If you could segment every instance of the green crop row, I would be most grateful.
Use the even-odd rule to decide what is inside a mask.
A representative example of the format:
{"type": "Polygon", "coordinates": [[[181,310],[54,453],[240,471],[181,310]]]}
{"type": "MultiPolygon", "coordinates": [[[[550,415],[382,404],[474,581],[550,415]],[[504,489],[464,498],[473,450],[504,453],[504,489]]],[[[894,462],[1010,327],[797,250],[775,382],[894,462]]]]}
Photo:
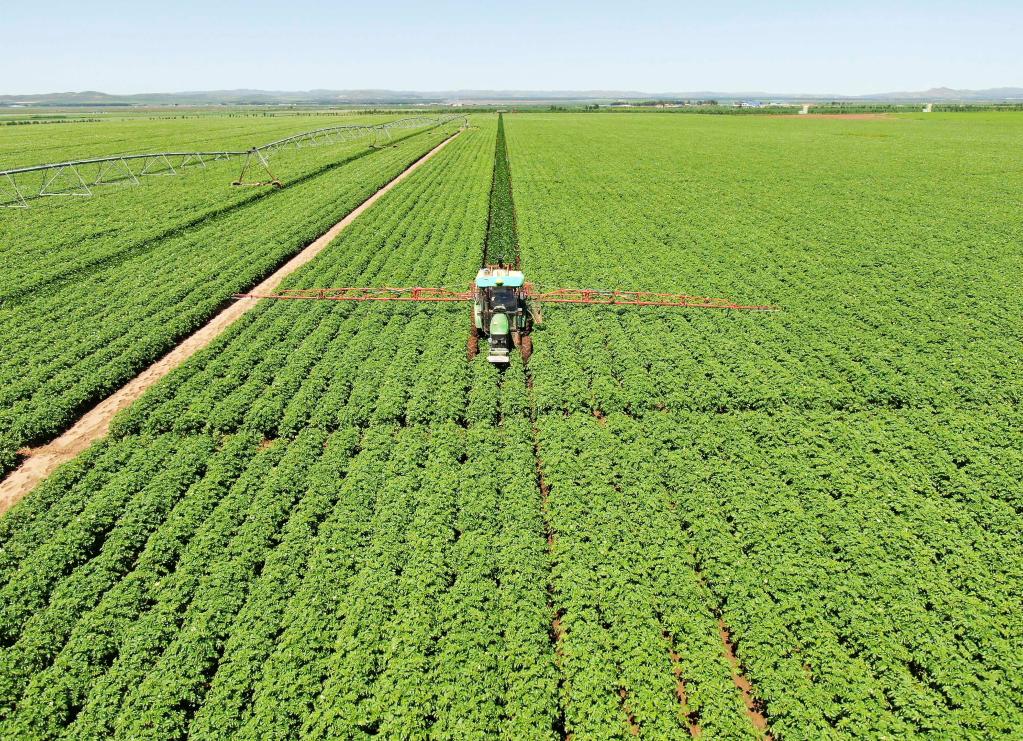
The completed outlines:
{"type": "MultiPolygon", "coordinates": [[[[16,448],[52,436],[68,426],[81,411],[115,389],[207,320],[234,293],[248,288],[327,229],[450,133],[447,129],[413,133],[395,145],[379,151],[366,150],[277,191],[256,194],[186,229],[96,262],[64,279],[0,306],[0,338],[6,350],[0,366],[0,471],[12,466],[16,448]]],[[[118,200],[112,195],[102,203],[118,200]]]]}
{"type": "Polygon", "coordinates": [[[184,118],[166,116],[140,117],[107,114],[101,125],[70,125],[55,131],[29,128],[6,130],[0,144],[0,168],[11,168],[94,157],[160,151],[206,151],[241,150],[288,136],[323,127],[392,120],[403,115],[398,113],[368,115],[352,112],[341,116],[306,113],[275,116],[242,116],[206,115],[184,118]]]}
{"type": "MultiPolygon", "coordinates": [[[[267,188],[240,188],[230,185],[239,177],[244,158],[207,162],[177,169],[174,176],[164,163],[154,166],[156,175],[139,177],[138,187],[117,167],[105,174],[113,183],[92,188],[92,198],[62,197],[36,199],[28,210],[0,208],[0,259],[8,265],[0,279],[0,303],[13,302],[54,283],[75,283],[88,271],[125,255],[153,248],[156,243],[267,195],[267,188]]],[[[240,149],[321,126],[380,121],[381,117],[333,118],[301,118],[283,122],[279,119],[222,121],[206,130],[173,122],[129,122],[118,121],[91,132],[72,126],[65,136],[25,136],[17,161],[5,161],[4,166],[25,165],[107,155],[176,149],[240,149]]],[[[338,165],[365,150],[368,140],[309,148],[288,147],[270,158],[270,167],[283,182],[292,183],[338,165]]],[[[18,175],[17,184],[24,194],[37,192],[47,174],[18,175]]],[[[83,192],[73,174],[66,170],[49,189],[68,188],[73,192],[83,192]]],[[[100,173],[98,165],[82,168],[82,176],[90,185],[100,173]]],[[[0,199],[13,194],[10,181],[1,179],[0,199]]],[[[265,180],[268,176],[257,167],[248,173],[250,180],[265,180]]],[[[137,175],[144,167],[140,160],[129,165],[137,175]]],[[[173,157],[169,164],[177,168],[181,159],[173,157]]]]}
{"type": "MultiPolygon", "coordinates": [[[[60,470],[0,521],[0,735],[14,737],[469,738],[756,738],[765,732],[783,739],[1009,737],[1022,723],[1023,550],[1020,545],[1023,430],[1013,344],[1020,332],[1012,199],[1020,184],[1004,157],[1019,124],[1006,117],[877,121],[517,114],[499,123],[483,117],[359,219],[285,286],[406,285],[465,287],[486,253],[518,243],[527,278],[549,286],[685,291],[781,305],[780,314],[746,314],[595,307],[547,307],[530,362],[498,372],[481,357],[466,359],[467,306],[287,301],[261,304],[117,418],[109,438],[60,470]]],[[[333,198],[322,175],[310,183],[297,213],[333,198]]]]}
{"type": "Polygon", "coordinates": [[[1020,267],[1012,191],[1023,184],[1004,161],[1020,122],[997,116],[967,121],[829,121],[632,117],[612,118],[521,116],[508,125],[522,265],[542,285],[670,291],[781,306],[777,314],[754,314],[650,308],[548,307],[529,367],[557,543],[583,555],[584,569],[568,571],[555,550],[556,586],[567,595],[565,646],[586,645],[589,663],[566,677],[603,710],[573,719],[596,737],[610,736],[624,710],[611,690],[619,686],[633,722],[659,736],[678,711],[664,646],[670,635],[684,661],[680,672],[696,699],[690,719],[730,739],[752,730],[728,689],[728,669],[713,652],[718,618],[728,627],[742,670],[778,738],[959,736],[1007,733],[1020,724],[1021,575],[1019,475],[1023,425],[1018,350],[1023,303],[1013,284],[1020,267]],[[681,593],[685,610],[669,607],[681,593]]]}
{"type": "MultiPolygon", "coordinates": [[[[502,377],[482,359],[466,361],[467,307],[271,302],[255,310],[115,421],[112,438],[57,474],[0,522],[2,585],[14,599],[4,612],[9,661],[0,662],[0,733],[38,737],[322,737],[367,735],[553,737],[557,715],[557,682],[549,634],[551,618],[546,582],[549,573],[522,370],[502,377]],[[150,512],[143,531],[132,525],[141,511],[150,512]],[[63,577],[50,567],[65,555],[63,577]]],[[[347,284],[458,284],[471,279],[484,249],[496,127],[489,123],[463,133],[287,282],[289,286],[347,284]]]]}
{"type": "Polygon", "coordinates": [[[497,139],[495,150],[493,179],[491,189],[487,238],[487,249],[486,262],[493,264],[503,263],[513,265],[518,264],[518,248],[516,242],[516,234],[514,208],[511,189],[511,173],[508,158],[503,115],[499,115],[497,139]]]}

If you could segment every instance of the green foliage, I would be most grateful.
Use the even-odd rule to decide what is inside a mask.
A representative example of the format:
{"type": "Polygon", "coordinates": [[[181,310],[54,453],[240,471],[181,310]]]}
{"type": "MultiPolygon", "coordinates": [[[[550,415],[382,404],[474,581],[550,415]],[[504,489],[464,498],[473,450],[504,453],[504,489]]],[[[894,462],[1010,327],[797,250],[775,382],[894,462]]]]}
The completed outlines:
{"type": "Polygon", "coordinates": [[[656,290],[727,296],[744,302],[779,304],[782,313],[759,314],[547,307],[530,366],[553,529],[556,601],[565,611],[564,670],[568,728],[599,738],[621,733],[620,688],[639,727],[663,734],[674,709],[665,643],[672,642],[694,715],[708,734],[732,739],[752,732],[724,666],[715,620],[728,624],[742,668],[765,707],[772,733],[786,738],[986,736],[1019,728],[1021,604],[1020,495],[1023,390],[1018,365],[1023,295],[1016,289],[1021,235],[1012,194],[1023,186],[1020,173],[1004,169],[1021,121],[1006,114],[861,120],[741,119],[643,115],[595,116],[517,116],[508,127],[521,258],[532,279],[544,284],[656,290]]]}
{"type": "Polygon", "coordinates": [[[515,217],[511,185],[511,173],[507,155],[503,115],[498,116],[498,129],[494,161],[494,172],[490,198],[489,220],[486,241],[487,249],[486,262],[493,264],[501,263],[515,265],[518,260],[518,246],[516,242],[515,217]]]}
{"type": "Polygon", "coordinates": [[[77,204],[44,204],[29,210],[0,212],[0,251],[16,254],[0,288],[0,342],[6,348],[0,367],[0,475],[12,467],[15,450],[60,433],[83,411],[124,383],[209,319],[233,293],[247,289],[316,238],[451,132],[431,130],[408,135],[393,147],[369,151],[364,143],[311,149],[279,155],[288,186],[280,190],[230,188],[237,163],[221,164],[177,178],[150,178],[143,186],[118,193],[107,192],[77,204]]]}
{"type": "MultiPolygon", "coordinates": [[[[1022,336],[1016,199],[1021,176],[1006,166],[1020,124],[1010,114],[934,115],[862,121],[586,114],[487,117],[387,195],[286,284],[465,286],[484,256],[521,249],[522,266],[531,280],[554,285],[710,293],[756,303],[779,303],[779,314],[548,306],[531,361],[501,371],[464,353],[469,321],[465,306],[271,301],[253,311],[116,419],[108,439],[60,470],[0,521],[0,736],[13,738],[685,738],[694,723],[705,739],[757,738],[718,626],[727,625],[740,671],[778,739],[1011,737],[1023,723],[1023,422],[1017,340],[1022,336]]],[[[376,161],[374,154],[249,206],[265,217],[232,262],[242,274],[263,259],[263,241],[285,244],[335,219],[343,171],[376,161]]],[[[170,294],[183,282],[174,254],[189,254],[195,274],[219,264],[224,253],[168,252],[166,274],[146,263],[170,294]]],[[[147,307],[112,293],[112,304],[146,316],[147,307]]],[[[66,326],[103,330],[75,312],[66,326]]],[[[135,286],[129,274],[107,274],[109,282],[135,286]]],[[[411,141],[387,166],[412,155],[411,141]]]]}
{"type": "MultiPolygon", "coordinates": [[[[0,689],[8,699],[0,729],[11,736],[246,738],[361,735],[373,729],[399,736],[552,737],[558,701],[546,580],[549,572],[521,372],[503,379],[482,357],[469,365],[464,352],[468,329],[464,308],[280,303],[261,306],[115,420],[110,440],[61,471],[0,522],[0,574],[11,599],[0,615],[11,645],[0,664],[0,689]],[[191,485],[161,486],[144,531],[132,524],[154,470],[166,471],[151,486],[187,467],[191,485]],[[46,600],[78,587],[72,602],[46,600]]],[[[483,256],[497,129],[493,119],[465,133],[367,213],[288,285],[369,284],[463,285],[483,256]]]]}

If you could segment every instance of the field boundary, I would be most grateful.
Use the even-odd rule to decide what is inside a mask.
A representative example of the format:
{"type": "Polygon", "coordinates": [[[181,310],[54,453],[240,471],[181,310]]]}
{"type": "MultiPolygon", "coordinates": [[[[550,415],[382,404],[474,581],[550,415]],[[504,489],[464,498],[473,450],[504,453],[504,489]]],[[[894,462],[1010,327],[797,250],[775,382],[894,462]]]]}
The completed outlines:
{"type": "MultiPolygon", "coordinates": [[[[255,306],[260,299],[244,298],[232,302],[199,329],[181,341],[169,352],[86,413],[69,429],[49,443],[22,451],[28,457],[0,483],[0,516],[5,513],[62,464],[69,461],[106,435],[113,417],[129,406],[152,386],[195,354],[209,345],[236,321],[255,306]]],[[[459,135],[463,129],[459,129],[417,160],[358,206],[345,217],[249,291],[255,293],[272,293],[284,279],[314,258],[360,215],[439,152],[459,135]]]]}

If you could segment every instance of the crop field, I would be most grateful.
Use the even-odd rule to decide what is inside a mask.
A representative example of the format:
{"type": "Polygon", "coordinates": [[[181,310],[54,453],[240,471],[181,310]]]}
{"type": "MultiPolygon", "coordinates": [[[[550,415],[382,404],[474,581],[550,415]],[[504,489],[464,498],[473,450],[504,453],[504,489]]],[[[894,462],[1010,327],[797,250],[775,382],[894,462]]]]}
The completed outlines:
{"type": "MultiPolygon", "coordinates": [[[[484,261],[510,261],[540,286],[677,291],[779,306],[777,313],[546,304],[528,362],[517,352],[505,371],[466,353],[469,305],[264,300],[118,416],[103,439],[51,475],[0,519],[0,738],[431,738],[646,739],[1013,738],[1023,726],[1023,292],[1022,114],[906,114],[865,120],[634,114],[516,113],[414,132],[378,151],[358,142],[289,154],[282,190],[231,190],[234,165],[0,215],[0,254],[14,266],[0,287],[0,445],[6,473],[19,463],[18,449],[49,439],[204,323],[234,294],[253,285],[443,140],[450,142],[360,216],[282,286],[443,286],[463,291],[484,261]]],[[[209,141],[302,131],[307,119],[224,118],[209,141]]],[[[13,128],[45,150],[51,136],[101,144],[96,123],[13,128]]],[[[144,148],[182,136],[178,123],[137,122],[144,148]]]]}
{"type": "Polygon", "coordinates": [[[161,114],[104,114],[101,121],[47,126],[14,126],[5,128],[0,146],[0,162],[9,167],[68,160],[80,155],[98,156],[195,148],[199,150],[238,149],[317,128],[349,124],[386,121],[395,118],[395,114],[329,113],[264,113],[240,112],[224,114],[200,112],[177,115],[161,114]]]}
{"type": "MultiPolygon", "coordinates": [[[[55,206],[49,202],[24,211],[5,209],[0,222],[0,254],[11,267],[0,281],[0,341],[5,349],[0,367],[0,472],[15,464],[17,450],[59,432],[82,410],[117,388],[210,317],[232,294],[251,285],[324,231],[449,134],[447,130],[408,131],[391,147],[370,151],[364,141],[302,150],[282,155],[276,174],[289,182],[289,188],[274,190],[231,187],[240,167],[238,160],[212,163],[202,171],[145,180],[145,184],[111,194],[107,185],[97,189],[97,196],[55,206]]],[[[326,123],[319,119],[288,122],[287,129],[252,128],[244,140],[252,144],[326,123]]],[[[172,132],[181,124],[164,123],[172,132]]]]}

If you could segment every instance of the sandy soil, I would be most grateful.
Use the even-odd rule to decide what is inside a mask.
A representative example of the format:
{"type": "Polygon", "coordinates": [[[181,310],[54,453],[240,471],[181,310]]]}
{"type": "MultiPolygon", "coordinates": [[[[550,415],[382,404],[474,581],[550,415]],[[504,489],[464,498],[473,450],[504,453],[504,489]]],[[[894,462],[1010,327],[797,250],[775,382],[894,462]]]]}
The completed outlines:
{"type": "MultiPolygon", "coordinates": [[[[131,404],[153,385],[196,353],[207,346],[245,313],[255,306],[259,299],[245,298],[232,303],[201,328],[132,380],[81,417],[75,425],[50,443],[26,451],[28,458],[0,483],[0,516],[8,510],[58,467],[76,456],[106,435],[113,417],[131,404]]],[[[337,224],[292,258],[268,278],[250,290],[251,294],[273,292],[284,278],[313,259],[344,229],[388,192],[441,150],[458,135],[460,130],[443,141],[378,191],[337,224]]]]}
{"type": "Polygon", "coordinates": [[[747,677],[742,674],[729,631],[723,620],[718,621],[719,633],[727,659],[732,668],[733,680],[736,687],[741,691],[747,714],[755,728],[763,734],[766,741],[770,741],[772,737],[767,732],[768,725],[765,715],[757,706],[752,695],[752,685],[747,677]]]}

